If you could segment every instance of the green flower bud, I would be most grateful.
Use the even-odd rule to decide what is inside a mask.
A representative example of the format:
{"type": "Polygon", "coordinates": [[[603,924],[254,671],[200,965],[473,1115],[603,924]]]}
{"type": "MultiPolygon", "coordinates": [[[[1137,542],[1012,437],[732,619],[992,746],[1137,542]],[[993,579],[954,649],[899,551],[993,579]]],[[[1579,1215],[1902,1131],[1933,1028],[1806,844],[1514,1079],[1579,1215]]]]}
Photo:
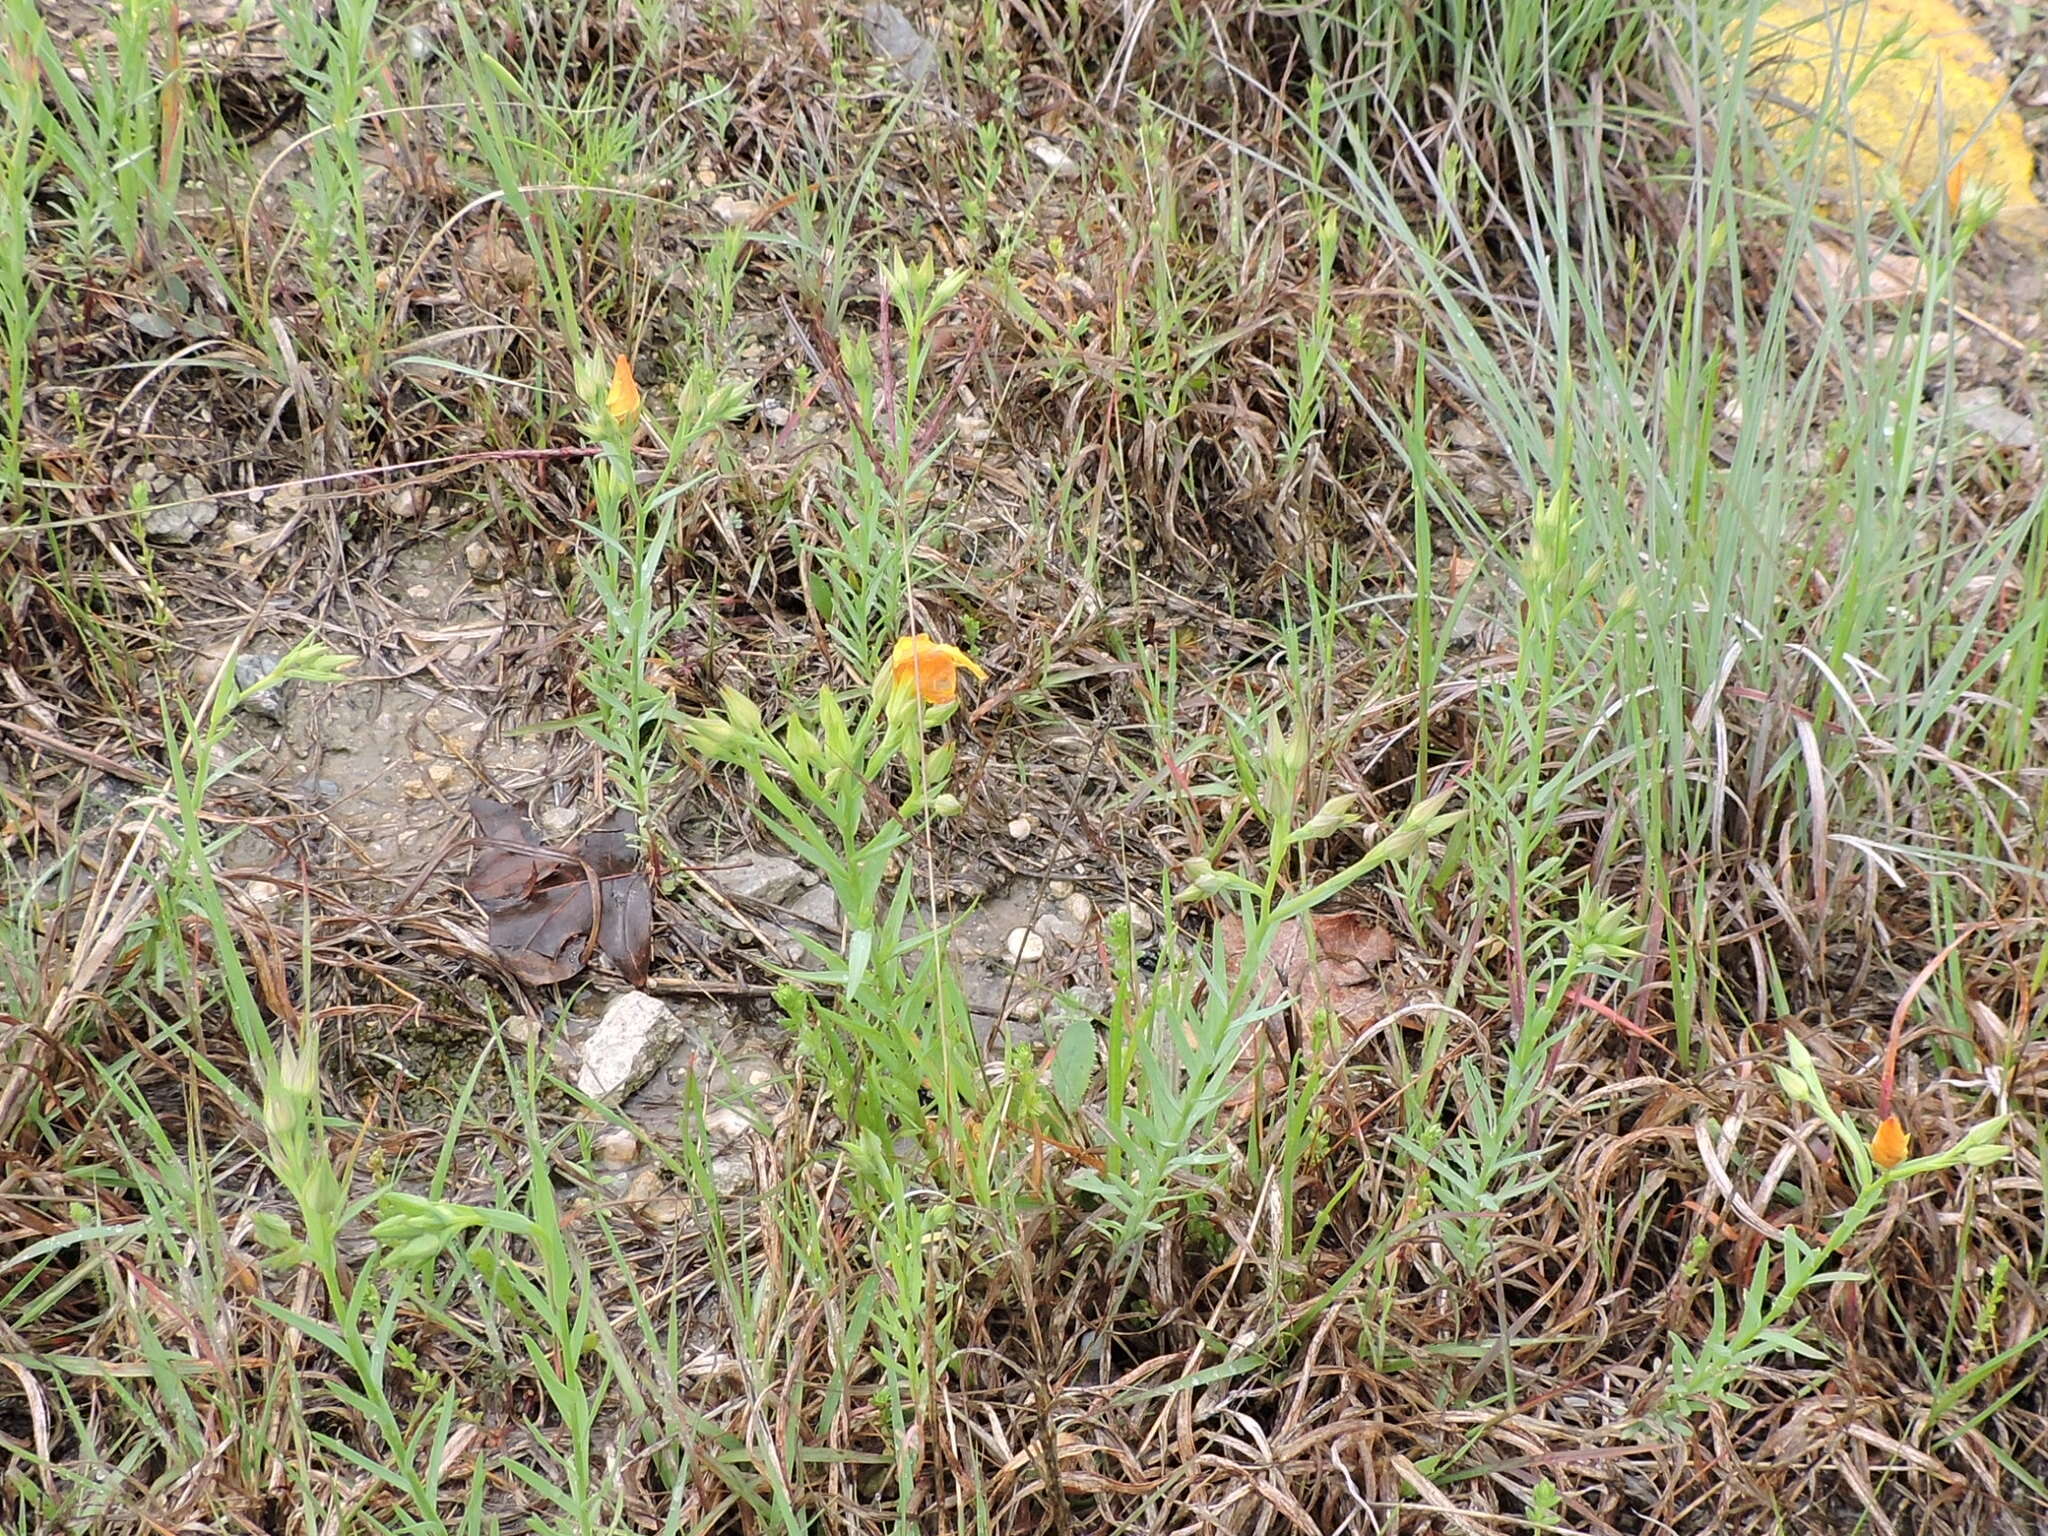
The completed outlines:
{"type": "Polygon", "coordinates": [[[1188,884],[1174,896],[1176,903],[1183,904],[1210,899],[1226,890],[1243,883],[1238,877],[1217,869],[1206,857],[1196,856],[1185,861],[1179,871],[1188,884]]]}
{"type": "Polygon", "coordinates": [[[815,771],[823,765],[823,750],[818,738],[800,721],[792,717],[784,727],[784,744],[793,762],[815,771]]]}
{"type": "MultiPolygon", "coordinates": [[[[2004,1134],[2010,1116],[2001,1114],[1972,1126],[1954,1145],[1955,1150],[1973,1150],[1994,1142],[2004,1134]]],[[[2007,1149],[2000,1147],[1996,1149],[2002,1157],[2007,1149]]]]}
{"type": "Polygon", "coordinates": [[[256,1240],[266,1248],[279,1252],[299,1247],[298,1241],[288,1222],[275,1211],[259,1209],[250,1214],[250,1230],[256,1240]]]}
{"type": "Polygon", "coordinates": [[[1327,801],[1294,835],[1297,842],[1321,838],[1343,829],[1356,825],[1360,819],[1354,809],[1358,797],[1352,794],[1341,794],[1327,801]]]}
{"type": "Polygon", "coordinates": [[[1790,1103],[1809,1106],[1814,1100],[1807,1082],[1797,1073],[1785,1067],[1776,1067],[1776,1074],[1783,1094],[1790,1103]]]}
{"type": "Polygon", "coordinates": [[[443,1237],[437,1234],[424,1234],[413,1238],[386,1252],[382,1258],[386,1266],[396,1268],[411,1268],[433,1261],[444,1251],[443,1237]]]}
{"type": "Polygon", "coordinates": [[[740,733],[723,717],[707,716],[703,717],[686,717],[679,725],[680,735],[690,749],[707,758],[725,759],[738,755],[737,749],[741,741],[740,733]]]}
{"type": "Polygon", "coordinates": [[[729,686],[722,689],[722,697],[725,704],[727,717],[734,728],[741,732],[758,738],[764,734],[764,723],[762,713],[752,700],[738,690],[729,686]]]}

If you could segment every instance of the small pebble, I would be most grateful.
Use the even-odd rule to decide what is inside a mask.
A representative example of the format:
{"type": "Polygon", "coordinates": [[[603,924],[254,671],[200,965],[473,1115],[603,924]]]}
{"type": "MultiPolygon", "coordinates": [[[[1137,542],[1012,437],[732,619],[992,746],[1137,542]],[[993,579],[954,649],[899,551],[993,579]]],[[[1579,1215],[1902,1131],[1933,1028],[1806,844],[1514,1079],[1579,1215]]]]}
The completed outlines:
{"type": "Polygon", "coordinates": [[[502,580],[505,574],[506,560],[504,551],[490,539],[479,538],[465,546],[463,552],[464,561],[472,577],[481,583],[493,583],[502,580]]]}
{"type": "Polygon", "coordinates": [[[1073,882],[1065,880],[1054,880],[1049,882],[1048,889],[1049,893],[1054,899],[1063,901],[1075,894],[1076,888],[1073,882]]]}
{"type": "Polygon", "coordinates": [[[539,813],[538,820],[542,831],[550,837],[561,837],[573,829],[578,819],[578,812],[574,806],[548,806],[539,813]]]}
{"type": "Polygon", "coordinates": [[[640,1208],[640,1215],[650,1223],[658,1226],[673,1227],[680,1225],[689,1218],[691,1211],[690,1203],[676,1196],[664,1196],[644,1203],[640,1208]]]}
{"type": "Polygon", "coordinates": [[[524,1046],[538,1039],[543,1031],[540,1021],[531,1014],[517,1013],[506,1016],[500,1023],[501,1031],[508,1042],[515,1045],[524,1046]]]}
{"type": "MultiPolygon", "coordinates": [[[[285,715],[285,684],[275,684],[252,692],[243,692],[238,707],[275,723],[281,723],[285,715]]],[[[235,682],[238,689],[252,689],[281,664],[281,655],[246,653],[236,657],[234,665],[235,682]]]]}
{"type": "Polygon", "coordinates": [[[653,1167],[645,1167],[635,1173],[622,1191],[621,1198],[626,1205],[641,1211],[662,1196],[664,1181],[661,1172],[653,1167]]]}
{"type": "Polygon", "coordinates": [[[271,908],[281,903],[285,895],[285,888],[276,882],[260,879],[252,879],[243,884],[243,893],[247,899],[260,908],[271,908]]]}
{"type": "Polygon", "coordinates": [[[1136,903],[1127,903],[1121,909],[1128,919],[1133,938],[1142,939],[1150,936],[1155,930],[1155,922],[1149,910],[1136,903]]]}
{"type": "Polygon", "coordinates": [[[1075,923],[1084,925],[1089,922],[1094,913],[1091,901],[1085,894],[1076,892],[1065,897],[1064,909],[1068,917],[1075,923]]]}
{"type": "Polygon", "coordinates": [[[599,1164],[610,1167],[623,1167],[637,1160],[639,1150],[638,1137],[626,1127],[608,1127],[593,1138],[592,1147],[594,1157],[599,1164]]]}
{"type": "Polygon", "coordinates": [[[1006,941],[1006,950],[1013,963],[1032,963],[1040,960],[1044,957],[1047,945],[1044,936],[1027,927],[1018,927],[1010,931],[1006,941]]]}
{"type": "Polygon", "coordinates": [[[1059,144],[1042,137],[1033,137],[1026,141],[1025,149],[1034,158],[1054,177],[1071,177],[1079,175],[1083,168],[1081,162],[1059,144]]]}
{"type": "Polygon", "coordinates": [[[1021,816],[1009,822],[1007,829],[1009,837],[1014,841],[1022,842],[1028,840],[1036,830],[1035,819],[1029,816],[1021,816]]]}
{"type": "Polygon", "coordinates": [[[1034,996],[1027,996],[1018,1000],[1011,1009],[1012,1015],[1017,1021],[1027,1024],[1034,1024],[1040,1022],[1044,1015],[1044,1006],[1042,1000],[1034,996]]]}

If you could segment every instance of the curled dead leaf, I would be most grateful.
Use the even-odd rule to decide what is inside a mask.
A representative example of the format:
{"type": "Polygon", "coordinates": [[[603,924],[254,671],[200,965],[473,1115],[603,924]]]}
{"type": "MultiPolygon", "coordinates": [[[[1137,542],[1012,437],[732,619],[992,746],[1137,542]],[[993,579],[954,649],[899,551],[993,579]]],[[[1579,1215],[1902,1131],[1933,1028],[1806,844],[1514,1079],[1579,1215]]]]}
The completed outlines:
{"type": "MultiPolygon", "coordinates": [[[[1291,919],[1278,928],[1259,963],[1256,1005],[1266,1007],[1285,1001],[1296,1018],[1296,1027],[1320,1013],[1328,1012],[1348,1035],[1362,1033],[1401,1005],[1402,1000],[1383,983],[1383,971],[1397,956],[1397,945],[1388,930],[1359,913],[1332,912],[1291,919]]],[[[1247,947],[1242,922],[1231,915],[1220,920],[1217,929],[1229,969],[1236,974],[1242,967],[1247,947]]],[[[1285,1029],[1284,1015],[1277,1015],[1273,1029],[1285,1029]]]]}
{"type": "Polygon", "coordinates": [[[1803,252],[1796,277],[1798,293],[1816,309],[1855,303],[1901,304],[1922,292],[1927,284],[1924,267],[1919,259],[1895,251],[1872,260],[1867,253],[1833,241],[1816,240],[1803,252]]]}
{"type": "Polygon", "coordinates": [[[472,796],[467,804],[479,827],[478,856],[463,887],[489,919],[488,941],[494,956],[513,977],[532,985],[554,984],[578,974],[600,950],[634,987],[648,978],[651,955],[652,892],[632,839],[638,823],[629,811],[617,810],[570,851],[554,850],[539,842],[520,810],[484,796],[472,796]]]}

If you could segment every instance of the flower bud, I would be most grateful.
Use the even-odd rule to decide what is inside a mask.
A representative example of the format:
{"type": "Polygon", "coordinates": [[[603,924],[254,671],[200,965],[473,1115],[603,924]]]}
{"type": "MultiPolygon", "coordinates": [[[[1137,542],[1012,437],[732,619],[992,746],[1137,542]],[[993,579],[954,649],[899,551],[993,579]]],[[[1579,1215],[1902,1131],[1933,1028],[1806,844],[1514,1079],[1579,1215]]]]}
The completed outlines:
{"type": "Polygon", "coordinates": [[[701,756],[717,759],[733,756],[740,741],[740,734],[724,717],[688,717],[680,724],[680,732],[686,744],[701,756]]]}
{"type": "MultiPolygon", "coordinates": [[[[1973,1149],[1998,1140],[2003,1134],[2009,1121],[2009,1115],[2001,1114],[1972,1126],[1955,1144],[1955,1150],[1973,1149]]],[[[2000,1148],[2001,1156],[2005,1149],[2000,1148]]]]}
{"type": "Polygon", "coordinates": [[[1356,795],[1347,793],[1336,796],[1326,802],[1295,834],[1296,840],[1303,841],[1320,838],[1357,824],[1360,819],[1354,809],[1357,801],[1356,795]]]}
{"type": "Polygon", "coordinates": [[[279,1252],[297,1249],[298,1242],[288,1222],[274,1211],[260,1209],[250,1213],[250,1231],[258,1242],[268,1249],[279,1252]]]}
{"type": "Polygon", "coordinates": [[[1775,1069],[1781,1091],[1789,1102],[1798,1105],[1808,1105],[1814,1102],[1813,1096],[1806,1080],[1797,1072],[1781,1066],[1775,1069]]]}
{"type": "Polygon", "coordinates": [[[758,738],[763,732],[764,723],[761,711],[753,701],[737,689],[728,686],[722,689],[722,697],[726,707],[727,718],[735,729],[758,738]]]}
{"type": "Polygon", "coordinates": [[[412,1238],[385,1253],[383,1263],[392,1268],[409,1268],[430,1262],[439,1256],[445,1245],[440,1234],[424,1234],[412,1238]]]}
{"type": "Polygon", "coordinates": [[[784,744],[793,763],[814,770],[822,766],[822,746],[815,734],[793,716],[784,727],[784,744]]]}
{"type": "Polygon", "coordinates": [[[1206,857],[1196,856],[1184,861],[1180,872],[1188,884],[1175,895],[1175,902],[1183,904],[1210,899],[1239,883],[1238,878],[1218,869],[1206,857]]]}

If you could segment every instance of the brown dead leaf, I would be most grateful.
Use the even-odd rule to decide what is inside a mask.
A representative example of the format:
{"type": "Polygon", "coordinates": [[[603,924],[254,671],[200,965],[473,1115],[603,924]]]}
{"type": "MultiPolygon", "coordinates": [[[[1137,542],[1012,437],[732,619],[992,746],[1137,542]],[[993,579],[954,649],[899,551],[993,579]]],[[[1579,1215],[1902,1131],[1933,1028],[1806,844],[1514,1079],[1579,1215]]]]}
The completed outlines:
{"type": "Polygon", "coordinates": [[[631,839],[637,825],[630,811],[617,810],[570,852],[551,849],[539,842],[518,808],[474,795],[467,804],[479,827],[479,854],[463,887],[489,919],[488,941],[495,957],[518,979],[534,986],[556,983],[577,975],[600,949],[634,987],[646,982],[651,956],[652,893],[631,839]]]}
{"type": "Polygon", "coordinates": [[[1446,558],[1442,567],[1445,579],[1444,584],[1445,590],[1454,595],[1460,593],[1480,568],[1479,561],[1454,552],[1446,558]]]}
{"type": "Polygon", "coordinates": [[[1816,240],[1803,253],[1795,279],[1796,292],[1815,308],[1824,309],[1835,303],[1900,304],[1920,293],[1926,282],[1923,264],[1916,258],[1895,251],[1871,259],[1868,253],[1832,241],[1816,240]]]}
{"type": "MultiPolygon", "coordinates": [[[[1276,933],[1260,964],[1258,1002],[1266,1006],[1285,1000],[1299,1019],[1328,1011],[1348,1033],[1355,1035],[1379,1022],[1399,1002],[1380,981],[1381,970],[1396,958],[1397,945],[1386,929],[1357,913],[1333,912],[1289,920],[1276,933]]],[[[1241,920],[1231,915],[1217,924],[1227,964],[1234,973],[1241,967],[1246,948],[1241,920]]],[[[1270,1029],[1282,1028],[1284,1015],[1276,1015],[1270,1029]]]]}

